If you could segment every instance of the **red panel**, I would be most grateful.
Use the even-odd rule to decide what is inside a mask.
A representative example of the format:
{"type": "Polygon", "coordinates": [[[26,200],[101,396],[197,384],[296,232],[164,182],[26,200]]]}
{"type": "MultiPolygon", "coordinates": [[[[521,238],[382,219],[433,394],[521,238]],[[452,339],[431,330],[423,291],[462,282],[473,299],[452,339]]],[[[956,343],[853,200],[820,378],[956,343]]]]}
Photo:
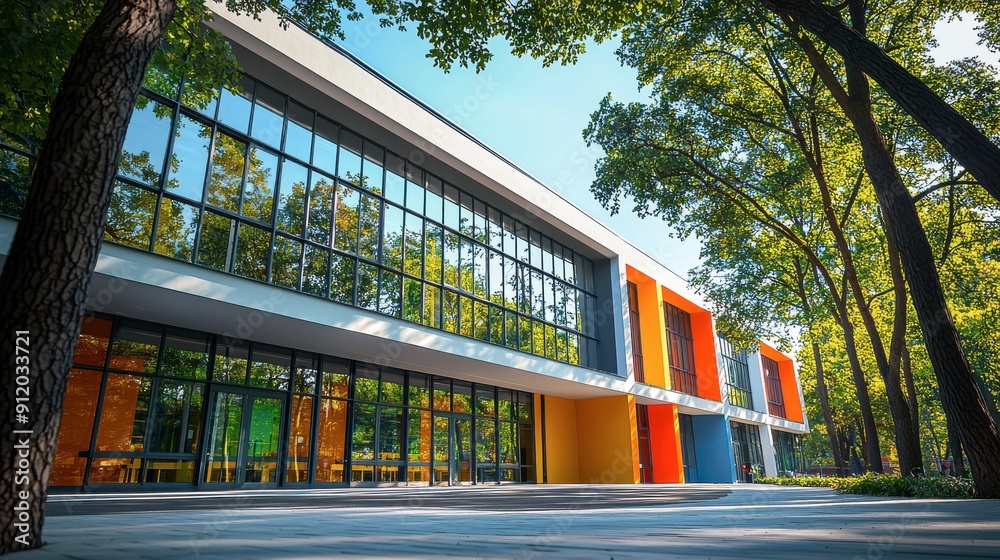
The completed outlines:
{"type": "Polygon", "coordinates": [[[663,404],[665,405],[649,405],[648,409],[654,478],[655,483],[680,483],[684,482],[682,454],[680,440],[678,412],[675,405],[663,404]]]}

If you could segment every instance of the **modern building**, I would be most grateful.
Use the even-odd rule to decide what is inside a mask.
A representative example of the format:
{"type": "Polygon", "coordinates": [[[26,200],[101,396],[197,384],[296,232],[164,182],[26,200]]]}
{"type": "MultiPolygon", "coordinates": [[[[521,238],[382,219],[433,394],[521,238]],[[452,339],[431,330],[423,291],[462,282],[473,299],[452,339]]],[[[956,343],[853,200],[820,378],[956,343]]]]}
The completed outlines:
{"type": "MultiPolygon", "coordinates": [[[[217,28],[229,37],[245,71],[242,93],[199,97],[152,68],[130,124],[107,229],[68,386],[51,481],[54,487],[99,489],[212,488],[352,484],[729,482],[802,470],[799,437],[808,430],[794,361],[765,343],[752,355],[735,349],[715,331],[713,317],[683,280],[492,150],[348,54],[294,27],[283,31],[272,16],[238,17],[215,5],[217,28]]],[[[0,145],[0,252],[7,254],[33,156],[28,146],[0,145]]]]}

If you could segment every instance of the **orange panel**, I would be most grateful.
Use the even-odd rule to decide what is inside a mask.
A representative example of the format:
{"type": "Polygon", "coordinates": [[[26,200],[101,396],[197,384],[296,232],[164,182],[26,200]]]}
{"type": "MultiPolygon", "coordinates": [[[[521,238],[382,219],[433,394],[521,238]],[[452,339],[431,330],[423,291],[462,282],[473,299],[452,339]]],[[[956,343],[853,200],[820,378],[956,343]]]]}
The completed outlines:
{"type": "Polygon", "coordinates": [[[691,315],[692,329],[694,337],[694,346],[695,360],[698,388],[698,396],[717,401],[722,400],[715,342],[715,333],[713,328],[711,316],[707,311],[691,315]]]}
{"type": "Polygon", "coordinates": [[[684,478],[682,449],[680,439],[678,410],[675,405],[665,404],[663,405],[648,405],[648,410],[650,429],[650,438],[652,450],[653,478],[655,483],[681,483],[685,482],[684,478]]]}
{"type": "Polygon", "coordinates": [[[799,389],[795,374],[793,361],[789,357],[767,344],[761,342],[760,349],[761,354],[777,362],[786,416],[789,421],[804,423],[804,414],[799,396],[799,389]]]}

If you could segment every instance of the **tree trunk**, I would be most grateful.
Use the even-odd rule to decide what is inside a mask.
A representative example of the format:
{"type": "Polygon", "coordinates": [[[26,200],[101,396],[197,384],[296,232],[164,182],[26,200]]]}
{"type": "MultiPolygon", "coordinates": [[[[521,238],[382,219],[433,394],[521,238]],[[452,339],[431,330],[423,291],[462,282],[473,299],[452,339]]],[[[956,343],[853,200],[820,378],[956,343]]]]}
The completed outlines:
{"type": "Polygon", "coordinates": [[[856,426],[852,426],[850,430],[846,433],[845,439],[848,445],[847,452],[851,459],[851,474],[856,475],[867,469],[867,464],[870,462],[865,455],[864,438],[863,434],[859,434],[859,430],[856,426]],[[858,452],[859,446],[857,442],[858,438],[862,441],[860,446],[862,453],[862,457],[858,458],[858,452]]]}
{"type": "MultiPolygon", "coordinates": [[[[905,187],[869,107],[865,107],[863,102],[868,96],[854,97],[854,91],[867,86],[867,78],[863,77],[852,89],[852,104],[847,110],[861,141],[863,158],[886,222],[896,243],[922,331],[926,347],[937,377],[944,412],[956,421],[964,448],[969,457],[977,489],[977,497],[1000,498],[1000,435],[974,380],[957,331],[947,306],[936,268],[936,263],[911,196],[905,187]]],[[[847,62],[848,79],[852,80],[852,64],[847,62]]]]}
{"type": "Polygon", "coordinates": [[[905,343],[904,344],[901,352],[902,368],[905,385],[907,389],[911,418],[914,426],[919,426],[919,408],[918,399],[915,385],[915,381],[912,370],[909,351],[905,343]]]}
{"type": "Polygon", "coordinates": [[[880,446],[866,378],[858,357],[853,324],[848,319],[846,306],[840,311],[841,319],[841,326],[844,333],[845,345],[852,372],[852,379],[855,384],[859,407],[862,419],[862,440],[865,460],[868,471],[881,474],[883,470],[880,446]]]}
{"type": "Polygon", "coordinates": [[[62,80],[61,89],[52,108],[48,132],[33,173],[23,214],[0,280],[0,336],[4,342],[0,348],[0,384],[6,392],[0,400],[0,444],[6,459],[0,467],[0,554],[41,546],[45,502],[66,384],[90,282],[99,252],[103,229],[124,138],[148,61],[158,44],[175,9],[175,0],[109,0],[85,35],[62,80]],[[14,387],[23,387],[27,401],[15,402],[14,387]],[[14,333],[27,332],[16,344],[14,333]]]}
{"type": "Polygon", "coordinates": [[[817,396],[819,400],[823,415],[825,425],[830,443],[831,451],[836,470],[837,476],[841,477],[845,476],[846,472],[845,466],[838,441],[838,437],[828,396],[824,377],[823,366],[818,342],[812,342],[812,349],[816,370],[817,396]]]}
{"type": "Polygon", "coordinates": [[[908,296],[897,247],[890,228],[883,219],[883,226],[887,235],[887,247],[894,294],[894,322],[889,355],[887,389],[891,386],[892,395],[889,401],[896,400],[897,407],[893,408],[893,418],[896,429],[896,443],[901,475],[909,476],[923,473],[923,463],[915,396],[911,375],[908,379],[908,391],[912,399],[908,401],[902,390],[901,372],[903,364],[903,354],[906,349],[907,313],[908,296]]]}
{"type": "Polygon", "coordinates": [[[948,438],[947,444],[948,450],[952,458],[952,464],[951,475],[958,477],[966,477],[968,473],[966,472],[959,430],[955,422],[951,421],[947,421],[946,426],[947,426],[948,438]]]}
{"type": "MultiPolygon", "coordinates": [[[[844,462],[844,458],[839,441],[839,437],[833,417],[833,412],[830,405],[820,349],[818,342],[812,342],[812,350],[816,372],[817,396],[819,400],[829,440],[837,477],[843,477],[847,475],[847,468],[844,462]]],[[[811,328],[812,307],[805,286],[806,272],[799,259],[795,257],[794,262],[796,281],[796,289],[802,304],[802,311],[811,328]]]]}
{"type": "MultiPolygon", "coordinates": [[[[861,285],[854,262],[852,250],[841,227],[839,218],[834,210],[832,197],[818,157],[809,159],[822,198],[825,220],[831,231],[844,266],[843,276],[849,288],[869,338],[879,372],[885,386],[892,418],[896,445],[901,471],[908,473],[922,471],[922,462],[917,425],[912,423],[912,415],[902,390],[899,359],[891,360],[888,356],[864,290],[861,285]]],[[[809,41],[799,36],[796,22],[788,20],[790,37],[802,46],[816,71],[841,105],[848,104],[848,97],[822,57],[809,41]]],[[[897,346],[903,341],[901,328],[905,330],[905,288],[902,284],[902,278],[893,274],[893,280],[897,295],[896,302],[897,308],[893,328],[893,340],[897,346]],[[899,295],[901,288],[903,293],[901,306],[899,295]],[[902,313],[902,328],[900,324],[900,313],[902,313]]],[[[863,8],[856,14],[861,4],[852,1],[852,15],[858,23],[858,32],[863,35],[865,30],[863,8]]],[[[890,246],[890,263],[894,256],[890,246]]],[[[870,103],[870,99],[863,100],[870,103]]]]}
{"type": "Polygon", "coordinates": [[[980,131],[919,79],[911,74],[880,48],[828,10],[824,4],[815,0],[759,0],[762,5],[774,13],[792,18],[796,23],[813,34],[874,80],[913,118],[930,134],[941,143],[950,154],[981,183],[994,198],[1000,201],[1000,149],[980,131]]]}
{"type": "MultiPolygon", "coordinates": [[[[887,356],[878,328],[857,275],[849,245],[839,226],[838,220],[832,209],[832,201],[827,190],[821,186],[824,201],[826,220],[834,235],[838,249],[844,264],[844,274],[872,346],[873,352],[879,372],[885,386],[894,428],[897,452],[901,472],[908,474],[922,471],[922,462],[917,428],[911,421],[911,413],[902,391],[898,351],[893,359],[887,356]]],[[[906,297],[901,272],[898,279],[893,271],[893,278],[896,294],[896,315],[893,327],[893,340],[897,345],[905,340],[906,297]],[[900,324],[900,314],[902,314],[902,324],[900,324]]],[[[894,247],[890,247],[890,262],[892,262],[894,247]]]]}
{"type": "Polygon", "coordinates": [[[997,406],[989,387],[985,383],[980,375],[973,371],[973,376],[981,394],[983,395],[987,408],[999,428],[1000,426],[1000,412],[998,412],[997,406]]]}

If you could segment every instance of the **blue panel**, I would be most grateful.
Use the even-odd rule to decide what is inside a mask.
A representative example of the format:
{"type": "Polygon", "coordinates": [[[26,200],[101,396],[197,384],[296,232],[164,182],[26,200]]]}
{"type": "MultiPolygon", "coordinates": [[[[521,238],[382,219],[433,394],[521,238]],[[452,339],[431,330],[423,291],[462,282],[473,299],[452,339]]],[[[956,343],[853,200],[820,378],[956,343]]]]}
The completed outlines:
{"type": "Polygon", "coordinates": [[[735,479],[735,474],[729,423],[723,415],[693,415],[692,422],[695,441],[698,475],[698,482],[715,483],[732,483],[735,479]]]}

